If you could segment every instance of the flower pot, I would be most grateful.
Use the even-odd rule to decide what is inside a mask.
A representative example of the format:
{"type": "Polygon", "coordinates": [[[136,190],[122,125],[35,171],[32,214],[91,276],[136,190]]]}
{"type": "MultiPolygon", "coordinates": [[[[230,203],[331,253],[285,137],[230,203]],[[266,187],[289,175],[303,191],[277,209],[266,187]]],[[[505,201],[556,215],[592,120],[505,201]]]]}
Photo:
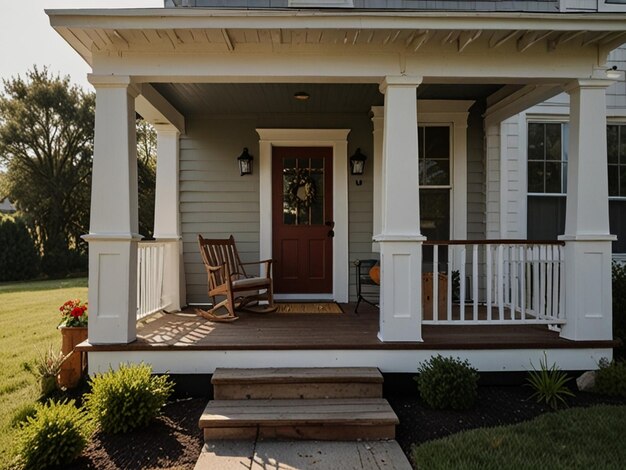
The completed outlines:
{"type": "Polygon", "coordinates": [[[84,366],[81,353],[74,350],[77,345],[87,339],[88,331],[87,327],[61,327],[60,329],[62,336],[62,353],[67,357],[62,366],[59,376],[59,386],[70,389],[77,386],[82,376],[84,366]]]}

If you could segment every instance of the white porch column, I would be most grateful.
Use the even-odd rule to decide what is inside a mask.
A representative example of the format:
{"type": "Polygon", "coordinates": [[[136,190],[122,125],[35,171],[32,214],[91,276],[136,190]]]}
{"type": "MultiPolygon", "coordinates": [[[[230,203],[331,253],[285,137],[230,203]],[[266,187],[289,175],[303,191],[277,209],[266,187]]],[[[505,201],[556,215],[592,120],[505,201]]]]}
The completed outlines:
{"type": "Polygon", "coordinates": [[[155,124],[157,135],[157,157],[154,226],[154,237],[157,241],[165,243],[162,303],[165,311],[179,311],[186,301],[186,291],[183,260],[183,248],[180,224],[179,195],[179,138],[180,134],[177,128],[168,124],[155,124]]]}
{"type": "Polygon", "coordinates": [[[608,185],[606,132],[606,87],[612,83],[606,80],[576,80],[566,89],[570,95],[570,130],[565,234],[560,239],[565,241],[565,292],[566,298],[565,313],[567,322],[562,328],[561,337],[574,340],[606,340],[612,338],[611,261],[611,241],[615,239],[609,232],[608,185]]]}
{"type": "Polygon", "coordinates": [[[136,340],[137,280],[137,241],[142,238],[138,233],[138,207],[136,141],[134,100],[139,91],[131,83],[129,77],[90,75],[90,81],[96,88],[95,132],[90,223],[90,233],[84,237],[89,244],[89,339],[92,344],[128,343],[136,340]]]}
{"type": "Polygon", "coordinates": [[[422,77],[386,77],[380,88],[385,95],[382,171],[382,232],[373,239],[380,243],[381,275],[380,324],[379,338],[383,341],[421,341],[421,265],[423,237],[420,232],[418,166],[418,140],[416,91],[422,77]]]}
{"type": "MultiPolygon", "coordinates": [[[[382,180],[383,164],[382,160],[383,148],[384,118],[384,107],[380,106],[371,107],[373,128],[373,221],[373,229],[372,233],[375,235],[382,233],[382,213],[383,201],[382,180]]],[[[372,244],[372,252],[380,252],[379,244],[375,240],[372,244]]]]}

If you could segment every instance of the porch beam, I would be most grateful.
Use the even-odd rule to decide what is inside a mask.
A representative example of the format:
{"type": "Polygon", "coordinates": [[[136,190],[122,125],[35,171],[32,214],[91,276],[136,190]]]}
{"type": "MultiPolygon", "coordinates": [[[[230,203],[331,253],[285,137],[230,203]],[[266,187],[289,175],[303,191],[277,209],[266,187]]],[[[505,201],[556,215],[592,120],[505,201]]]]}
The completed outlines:
{"type": "Polygon", "coordinates": [[[89,339],[92,344],[124,344],[134,341],[136,337],[137,293],[137,241],[142,238],[138,233],[138,212],[137,167],[134,101],[140,90],[131,83],[130,77],[111,76],[107,77],[90,76],[90,81],[96,89],[96,107],[90,226],[90,233],[83,238],[89,243],[89,304],[90,310],[89,339]]]}
{"type": "Polygon", "coordinates": [[[135,107],[137,112],[147,121],[154,125],[171,125],[180,133],[185,133],[185,119],[183,115],[165,98],[151,85],[146,82],[140,85],[140,93],[135,100],[135,107]]]}
{"type": "Polygon", "coordinates": [[[157,157],[154,226],[154,239],[165,244],[163,275],[162,305],[166,311],[179,311],[186,303],[186,288],[183,258],[183,247],[180,220],[179,195],[179,130],[173,126],[165,124],[156,124],[155,128],[157,133],[157,157]]]}
{"type": "Polygon", "coordinates": [[[599,80],[577,80],[570,83],[566,89],[570,96],[570,126],[565,235],[558,238],[565,241],[565,267],[564,280],[567,323],[562,327],[561,337],[574,340],[607,340],[612,338],[611,267],[611,242],[616,239],[609,232],[608,180],[606,130],[606,89],[613,81],[599,80]]]}
{"type": "MultiPolygon", "coordinates": [[[[522,112],[527,109],[551,98],[563,91],[561,85],[527,85],[518,89],[505,96],[489,106],[485,112],[485,128],[503,121],[522,112]]],[[[488,103],[491,101],[488,97],[488,103]]],[[[499,92],[494,93],[494,95],[498,94],[499,92]]]]}
{"type": "Polygon", "coordinates": [[[421,77],[392,76],[385,79],[379,88],[385,97],[382,166],[382,232],[373,238],[380,244],[381,273],[380,326],[378,337],[383,341],[422,341],[421,328],[421,271],[422,243],[425,238],[420,233],[418,167],[417,103],[416,97],[417,87],[421,82],[421,77]]]}

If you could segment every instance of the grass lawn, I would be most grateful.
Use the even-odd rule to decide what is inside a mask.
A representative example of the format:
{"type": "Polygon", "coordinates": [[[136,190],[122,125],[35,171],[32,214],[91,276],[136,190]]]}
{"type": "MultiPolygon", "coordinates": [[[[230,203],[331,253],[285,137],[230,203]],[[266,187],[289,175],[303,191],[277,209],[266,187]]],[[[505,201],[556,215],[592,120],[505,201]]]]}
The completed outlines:
{"type": "Polygon", "coordinates": [[[7,468],[11,442],[14,432],[9,423],[15,411],[27,404],[35,401],[39,396],[39,385],[35,376],[24,370],[23,363],[34,361],[39,352],[51,344],[60,350],[61,340],[60,332],[56,328],[60,320],[58,308],[66,300],[74,298],[87,299],[87,278],[76,279],[0,284],[0,468],[7,468]]]}
{"type": "Polygon", "coordinates": [[[414,447],[412,451],[412,461],[417,469],[537,469],[541,468],[558,469],[622,469],[626,460],[626,446],[622,440],[626,432],[626,406],[602,406],[585,408],[575,408],[543,415],[533,420],[516,425],[478,429],[461,433],[414,447]]]}

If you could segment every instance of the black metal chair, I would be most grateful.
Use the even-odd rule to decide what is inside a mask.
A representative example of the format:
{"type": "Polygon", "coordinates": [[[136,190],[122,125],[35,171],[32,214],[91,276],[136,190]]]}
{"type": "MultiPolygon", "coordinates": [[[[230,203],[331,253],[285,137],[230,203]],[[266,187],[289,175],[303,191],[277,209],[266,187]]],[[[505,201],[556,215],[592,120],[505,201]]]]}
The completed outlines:
{"type": "Polygon", "coordinates": [[[379,261],[375,259],[367,259],[363,260],[358,260],[354,261],[356,272],[357,303],[354,312],[358,313],[359,306],[362,301],[378,308],[379,286],[376,282],[374,282],[369,273],[372,267],[376,265],[379,261]]]}

